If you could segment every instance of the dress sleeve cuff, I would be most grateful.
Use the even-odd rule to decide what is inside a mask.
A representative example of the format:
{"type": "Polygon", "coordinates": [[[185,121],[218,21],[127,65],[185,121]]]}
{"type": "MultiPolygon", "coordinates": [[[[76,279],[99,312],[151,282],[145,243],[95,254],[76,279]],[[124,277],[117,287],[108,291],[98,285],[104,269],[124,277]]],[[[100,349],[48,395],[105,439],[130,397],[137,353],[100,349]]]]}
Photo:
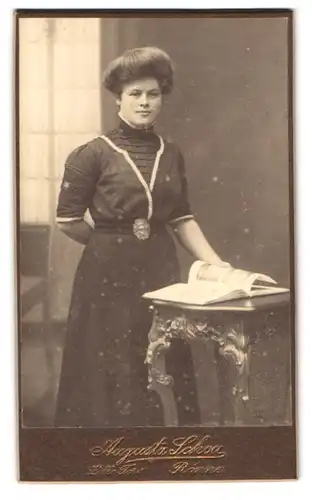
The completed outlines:
{"type": "Polygon", "coordinates": [[[169,224],[175,225],[173,224],[183,221],[194,219],[194,216],[190,214],[189,215],[185,215],[183,216],[177,217],[168,221],[168,225],[169,224]]]}
{"type": "Polygon", "coordinates": [[[66,223],[76,221],[82,220],[85,218],[83,217],[56,217],[56,222],[59,223],[66,223]]]}

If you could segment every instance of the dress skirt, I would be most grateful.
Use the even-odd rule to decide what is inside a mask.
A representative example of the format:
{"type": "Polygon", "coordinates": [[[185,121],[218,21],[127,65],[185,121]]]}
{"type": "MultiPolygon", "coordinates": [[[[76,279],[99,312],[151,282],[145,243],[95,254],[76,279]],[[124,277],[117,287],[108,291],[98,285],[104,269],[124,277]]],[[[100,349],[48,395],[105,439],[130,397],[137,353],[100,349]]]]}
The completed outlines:
{"type": "MultiPolygon", "coordinates": [[[[114,232],[99,228],[94,230],[90,239],[84,250],[75,276],[68,319],[56,408],[55,427],[110,427],[153,426],[163,425],[163,414],[158,394],[147,390],[147,366],[144,362],[148,343],[148,334],[153,318],[146,302],[141,299],[141,294],[181,280],[174,241],[165,228],[153,232],[148,240],[138,240],[131,231],[114,232]]],[[[181,341],[174,341],[167,355],[167,371],[174,376],[180,425],[200,424],[195,378],[189,345],[181,341]]]]}

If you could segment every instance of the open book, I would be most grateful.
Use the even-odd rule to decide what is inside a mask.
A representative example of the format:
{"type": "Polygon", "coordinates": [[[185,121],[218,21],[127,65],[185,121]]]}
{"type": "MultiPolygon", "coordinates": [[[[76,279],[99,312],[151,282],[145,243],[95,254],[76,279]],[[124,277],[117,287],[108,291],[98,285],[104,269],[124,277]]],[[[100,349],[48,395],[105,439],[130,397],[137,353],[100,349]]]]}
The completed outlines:
{"type": "Polygon", "coordinates": [[[267,275],[230,267],[223,267],[212,265],[202,261],[195,261],[190,269],[187,283],[178,283],[153,291],[144,294],[142,298],[193,305],[204,305],[236,299],[245,298],[289,292],[288,288],[280,288],[276,286],[277,282],[267,275]]]}

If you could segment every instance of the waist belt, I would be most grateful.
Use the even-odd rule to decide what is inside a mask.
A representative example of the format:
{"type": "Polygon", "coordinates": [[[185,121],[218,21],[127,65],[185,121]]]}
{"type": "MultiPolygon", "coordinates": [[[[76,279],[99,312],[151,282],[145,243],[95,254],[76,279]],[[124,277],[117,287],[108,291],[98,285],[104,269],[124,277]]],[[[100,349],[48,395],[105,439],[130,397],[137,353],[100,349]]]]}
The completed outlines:
{"type": "MultiPolygon", "coordinates": [[[[95,231],[101,231],[110,233],[125,234],[133,234],[133,228],[134,220],[130,221],[99,221],[95,222],[95,231]]],[[[166,230],[166,223],[164,222],[150,220],[149,222],[151,229],[151,233],[162,232],[166,230]]]]}

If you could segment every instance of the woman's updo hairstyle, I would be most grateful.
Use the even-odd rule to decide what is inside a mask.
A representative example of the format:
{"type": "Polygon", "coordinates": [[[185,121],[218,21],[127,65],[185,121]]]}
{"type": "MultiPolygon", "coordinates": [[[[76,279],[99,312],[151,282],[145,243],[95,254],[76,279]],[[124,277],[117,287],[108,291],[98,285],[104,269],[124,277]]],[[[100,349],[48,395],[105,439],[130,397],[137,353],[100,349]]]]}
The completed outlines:
{"type": "Polygon", "coordinates": [[[120,95],[125,84],[144,78],[155,78],[158,82],[162,94],[170,94],[173,84],[173,70],[171,60],[167,53],[156,47],[142,47],[128,50],[123,54],[109,64],[103,76],[103,82],[106,89],[116,95],[120,95]]]}

